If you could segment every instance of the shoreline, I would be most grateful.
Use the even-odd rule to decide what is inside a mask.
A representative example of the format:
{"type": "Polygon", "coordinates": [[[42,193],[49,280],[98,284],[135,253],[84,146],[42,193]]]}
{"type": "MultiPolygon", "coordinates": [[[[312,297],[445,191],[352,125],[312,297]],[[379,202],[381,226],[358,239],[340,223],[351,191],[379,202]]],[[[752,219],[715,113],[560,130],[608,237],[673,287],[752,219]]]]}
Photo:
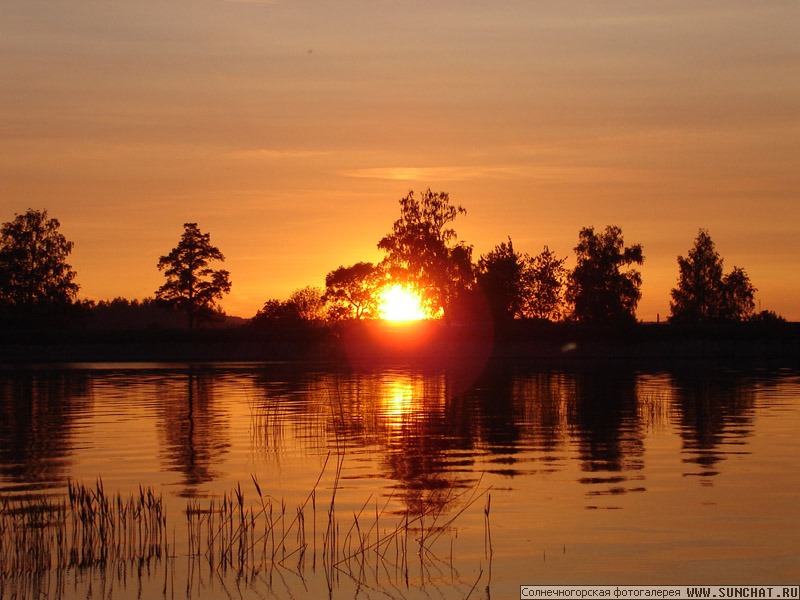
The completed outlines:
{"type": "Polygon", "coordinates": [[[609,360],[615,361],[732,360],[781,362],[800,366],[800,323],[742,323],[695,326],[668,324],[637,324],[622,328],[601,328],[562,323],[521,322],[495,327],[490,324],[450,325],[440,322],[397,324],[375,321],[319,326],[279,326],[261,329],[243,327],[224,329],[178,330],[5,332],[0,335],[0,363],[149,362],[189,362],[346,361],[362,364],[403,361],[430,364],[441,362],[512,360],[575,363],[609,360]]]}

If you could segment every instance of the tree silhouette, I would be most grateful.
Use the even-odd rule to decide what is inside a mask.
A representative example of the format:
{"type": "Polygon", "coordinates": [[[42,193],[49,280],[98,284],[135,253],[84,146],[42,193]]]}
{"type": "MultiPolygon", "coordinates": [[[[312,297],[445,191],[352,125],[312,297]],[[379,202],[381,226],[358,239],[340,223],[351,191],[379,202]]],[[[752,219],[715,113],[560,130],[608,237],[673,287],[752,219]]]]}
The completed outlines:
{"type": "Polygon", "coordinates": [[[477,270],[478,283],[483,291],[495,318],[529,318],[556,321],[562,319],[564,302],[563,293],[564,283],[567,277],[567,271],[564,267],[565,258],[559,259],[546,245],[541,253],[533,257],[526,253],[520,253],[514,250],[514,245],[509,236],[508,243],[503,242],[479,259],[477,270]]]}
{"type": "Polygon", "coordinates": [[[250,322],[255,325],[261,325],[272,322],[297,322],[301,321],[301,317],[297,305],[287,301],[282,301],[278,299],[269,299],[256,314],[250,322]]]}
{"type": "Polygon", "coordinates": [[[707,230],[701,228],[693,245],[686,257],[678,256],[679,276],[677,287],[671,290],[671,320],[678,322],[696,322],[730,320],[739,321],[751,317],[755,307],[754,296],[756,289],[743,269],[736,267],[727,275],[723,275],[723,260],[715,248],[714,243],[707,230]]]}
{"type": "Polygon", "coordinates": [[[472,248],[462,242],[454,243],[457,238],[456,232],[450,225],[459,214],[467,214],[463,207],[451,204],[447,192],[433,192],[428,188],[419,199],[415,199],[413,190],[400,200],[401,217],[393,223],[392,231],[378,242],[378,248],[386,252],[385,264],[391,277],[408,283],[418,290],[430,314],[447,313],[449,307],[460,293],[470,288],[474,282],[472,259],[472,248]]]}
{"type": "Polygon", "coordinates": [[[313,322],[324,320],[325,316],[325,308],[322,291],[319,287],[313,286],[307,286],[296,290],[290,294],[288,302],[296,307],[297,314],[301,320],[313,322]]]}
{"type": "Polygon", "coordinates": [[[723,277],[723,291],[724,289],[722,312],[723,319],[733,321],[742,321],[750,319],[754,315],[755,305],[754,295],[757,290],[751,283],[747,274],[744,269],[735,266],[732,271],[723,277]]]}
{"type": "Polygon", "coordinates": [[[79,287],[74,281],[76,273],[66,260],[75,245],[59,232],[60,223],[57,219],[49,218],[46,210],[29,209],[25,214],[17,215],[13,221],[4,223],[0,231],[0,303],[17,314],[30,312],[51,313],[71,304],[75,300],[79,287]]]}
{"type": "Polygon", "coordinates": [[[293,291],[287,300],[269,299],[251,320],[252,325],[266,325],[270,323],[298,324],[302,322],[313,323],[326,319],[326,309],[323,298],[323,292],[319,287],[307,286],[293,291]]]}
{"type": "Polygon", "coordinates": [[[487,254],[480,257],[477,266],[477,281],[487,299],[490,309],[495,319],[520,318],[524,316],[523,307],[527,293],[525,276],[527,256],[516,252],[513,247],[513,242],[509,236],[508,243],[502,242],[487,254]]]}
{"type": "Polygon", "coordinates": [[[563,317],[563,290],[567,275],[567,271],[563,265],[566,259],[558,259],[546,245],[540,254],[534,257],[514,250],[510,236],[507,243],[503,242],[486,255],[481,257],[477,266],[477,278],[495,318],[531,318],[557,321],[563,317]]]}
{"type": "Polygon", "coordinates": [[[641,274],[635,269],[620,271],[624,267],[643,264],[644,259],[641,244],[625,248],[621,229],[616,226],[607,226],[604,232],[598,235],[593,228],[583,228],[579,234],[579,242],[575,249],[577,257],[577,264],[570,276],[567,292],[567,300],[573,304],[572,317],[582,322],[622,322],[635,320],[635,309],[641,297],[641,274]]]}
{"type": "Polygon", "coordinates": [[[568,273],[564,265],[566,258],[559,258],[545,245],[541,253],[527,260],[525,276],[526,280],[526,295],[523,309],[524,315],[530,318],[558,321],[563,319],[565,315],[564,302],[564,291],[568,273]]]}
{"type": "Polygon", "coordinates": [[[109,300],[103,300],[95,302],[87,300],[81,304],[85,314],[84,322],[88,328],[114,330],[129,330],[153,328],[173,328],[178,326],[183,316],[166,307],[152,298],[136,299],[130,300],[120,297],[109,300]]]}
{"type": "Polygon", "coordinates": [[[224,257],[218,248],[211,245],[209,233],[202,234],[196,223],[184,223],[184,231],[178,244],[168,255],[160,257],[158,264],[159,270],[163,271],[167,280],[156,292],[156,299],[178,310],[186,312],[189,328],[193,328],[198,322],[208,319],[221,312],[216,302],[225,294],[230,292],[231,284],[228,270],[213,270],[208,266],[211,261],[224,261],[224,257]]]}
{"type": "Polygon", "coordinates": [[[358,319],[377,316],[379,299],[378,294],[384,275],[381,270],[370,262],[360,262],[348,267],[342,266],[328,273],[326,277],[326,291],[324,297],[325,301],[330,307],[330,313],[333,318],[342,319],[358,319]]]}

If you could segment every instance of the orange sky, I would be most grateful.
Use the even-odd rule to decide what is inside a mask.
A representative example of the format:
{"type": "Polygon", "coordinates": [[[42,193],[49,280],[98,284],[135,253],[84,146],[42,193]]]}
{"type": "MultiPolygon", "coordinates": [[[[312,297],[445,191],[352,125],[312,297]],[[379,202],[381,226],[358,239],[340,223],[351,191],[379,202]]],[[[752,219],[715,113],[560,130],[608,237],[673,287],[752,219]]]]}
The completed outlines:
{"type": "Polygon", "coordinates": [[[620,225],[627,242],[644,244],[643,297],[637,316],[649,320],[669,313],[669,291],[677,279],[677,255],[687,253],[700,227],[708,228],[728,268],[743,266],[757,287],[760,306],[800,321],[800,2],[711,0],[509,1],[249,1],[195,0],[61,1],[6,0],[0,22],[0,222],[30,208],[47,208],[76,246],[72,256],[83,298],[150,297],[163,280],[156,261],[177,243],[184,221],[196,221],[226,255],[234,290],[223,304],[230,313],[251,317],[267,298],[286,298],[296,287],[324,284],[325,273],[339,266],[382,257],[375,246],[399,214],[398,201],[409,189],[446,191],[469,212],[455,223],[460,238],[475,246],[475,259],[511,235],[517,249],[536,255],[545,243],[573,264],[578,232],[582,226],[620,225]]]}

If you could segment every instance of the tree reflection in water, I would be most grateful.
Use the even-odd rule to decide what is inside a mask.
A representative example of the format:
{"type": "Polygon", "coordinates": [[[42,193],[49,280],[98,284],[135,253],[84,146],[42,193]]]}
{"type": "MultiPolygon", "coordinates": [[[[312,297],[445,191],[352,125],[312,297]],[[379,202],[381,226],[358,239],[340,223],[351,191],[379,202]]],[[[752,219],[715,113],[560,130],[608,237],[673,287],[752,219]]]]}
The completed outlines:
{"type": "Polygon", "coordinates": [[[564,373],[531,371],[507,365],[496,365],[492,369],[486,371],[470,394],[469,399],[471,403],[464,411],[472,420],[471,428],[476,447],[483,449],[492,456],[488,459],[492,467],[489,472],[513,478],[532,471],[531,459],[543,464],[537,470],[552,471],[563,458],[563,452],[566,448],[568,431],[567,412],[568,399],[574,386],[564,373]]]}
{"type": "Polygon", "coordinates": [[[326,369],[296,363],[260,366],[253,381],[255,395],[248,399],[250,414],[250,437],[252,449],[266,464],[281,465],[290,447],[304,453],[325,455],[329,448],[327,439],[332,433],[331,417],[332,411],[332,391],[337,389],[336,376],[326,369]]]}
{"type": "MultiPolygon", "coordinates": [[[[575,441],[582,469],[587,474],[579,479],[580,483],[588,485],[587,497],[595,499],[646,490],[642,483],[643,476],[639,472],[644,468],[644,439],[643,426],[639,419],[637,389],[637,373],[627,369],[600,368],[577,371],[573,374],[574,390],[568,410],[571,434],[575,441]]],[[[618,508],[613,504],[590,504],[586,508],[618,508]]]]}
{"type": "Polygon", "coordinates": [[[3,486],[8,490],[16,488],[30,490],[64,485],[67,480],[73,446],[73,431],[77,420],[91,410],[92,400],[90,376],[87,372],[66,369],[44,370],[33,369],[8,372],[0,375],[0,474],[3,479],[14,482],[15,486],[3,486]]]}
{"type": "MultiPolygon", "coordinates": [[[[625,522],[615,557],[623,557],[634,576],[648,569],[668,576],[670,565],[683,564],[685,548],[696,541],[704,548],[717,548],[726,572],[756,572],[751,565],[784,564],[793,557],[797,481],[790,468],[797,444],[792,433],[797,417],[798,376],[754,370],[735,371],[709,367],[635,370],[619,364],[592,366],[575,362],[552,368],[509,362],[493,364],[467,389],[447,365],[394,364],[360,369],[324,364],[212,365],[190,369],[162,366],[21,369],[0,371],[0,477],[3,489],[17,493],[37,486],[55,488],[71,473],[106,476],[117,469],[115,484],[134,491],[139,483],[174,486],[164,494],[179,507],[175,494],[219,497],[240,484],[247,491],[251,466],[262,483],[278,498],[286,492],[290,509],[298,497],[306,498],[327,455],[345,457],[336,505],[340,515],[381,511],[381,528],[405,515],[426,514],[425,527],[441,512],[444,523],[459,512],[445,501],[491,484],[498,546],[516,554],[515,563],[528,565],[529,539],[548,547],[571,539],[586,552],[580,559],[565,551],[559,564],[549,560],[544,569],[563,568],[562,574],[582,568],[584,556],[605,561],[605,525],[625,522]],[[748,512],[754,506],[788,534],[772,549],[771,530],[748,512]],[[664,552],[650,552],[640,541],[661,530],[664,552]],[[742,560],[726,558],[732,546],[745,553],[742,560]],[[585,508],[619,508],[624,512],[592,513],[585,508]],[[718,472],[735,485],[718,485],[718,472]],[[515,540],[519,523],[526,543],[515,540]],[[732,457],[753,450],[753,457],[732,457]],[[692,520],[682,517],[693,506],[692,520]]],[[[461,557],[486,557],[480,517],[467,515],[458,533],[461,557]]],[[[330,476],[317,488],[318,520],[309,512],[309,532],[322,523],[324,505],[334,497],[330,476]]],[[[516,566],[496,560],[494,580],[505,593],[518,571],[516,566]]],[[[470,577],[462,597],[477,578],[470,577]]],[[[423,527],[410,532],[412,542],[423,527]]]]}
{"type": "Polygon", "coordinates": [[[570,408],[570,421],[577,444],[583,470],[589,472],[621,472],[641,469],[643,465],[643,436],[637,410],[636,372],[628,370],[590,369],[574,373],[575,391],[570,408]]]}
{"type": "Polygon", "coordinates": [[[177,378],[161,379],[158,388],[158,395],[160,400],[158,428],[163,439],[161,454],[167,470],[181,473],[183,478],[180,484],[183,488],[178,495],[189,497],[195,496],[197,487],[216,478],[218,474],[214,470],[214,465],[220,463],[230,445],[228,431],[228,419],[217,409],[214,388],[215,377],[213,371],[189,367],[182,386],[177,378]]]}
{"type": "Polygon", "coordinates": [[[438,365],[426,369],[408,365],[358,370],[324,370],[289,374],[265,373],[258,383],[262,391],[253,407],[252,436],[265,456],[284,448],[286,427],[292,427],[291,440],[320,455],[343,446],[349,453],[377,455],[384,470],[382,477],[394,482],[395,493],[414,511],[438,501],[452,490],[474,482],[476,464],[483,463],[487,472],[509,478],[566,469],[576,460],[582,474],[578,478],[591,498],[644,491],[645,436],[656,428],[669,428],[676,420],[686,450],[694,454],[686,460],[701,465],[708,476],[721,457],[717,447],[730,441],[735,434],[748,435],[748,415],[752,408],[752,385],[723,378],[715,382],[696,372],[681,379],[680,372],[643,372],[621,365],[589,365],[580,368],[539,370],[519,363],[491,364],[467,391],[461,389],[458,371],[438,365]]]}
{"type": "Polygon", "coordinates": [[[378,371],[361,371],[335,382],[335,391],[331,396],[331,416],[333,435],[350,449],[359,452],[366,448],[376,450],[381,457],[380,462],[384,469],[383,477],[396,483],[393,492],[414,515],[444,505],[454,489],[469,484],[475,478],[459,476],[453,468],[452,455],[464,445],[465,436],[452,428],[458,422],[447,418],[449,381],[446,372],[440,370],[430,371],[415,369],[398,368],[378,371]]]}
{"type": "Polygon", "coordinates": [[[361,455],[379,456],[383,478],[394,482],[391,492],[414,516],[444,506],[456,488],[469,487],[478,480],[468,467],[475,461],[467,455],[473,441],[468,408],[461,399],[450,397],[451,391],[461,383],[446,370],[437,368],[429,370],[404,366],[378,369],[332,370],[308,370],[302,374],[277,373],[267,368],[256,381],[259,388],[258,398],[251,404],[251,436],[261,456],[277,463],[287,439],[313,453],[342,452],[358,461],[361,455]]]}
{"type": "Polygon", "coordinates": [[[741,449],[731,450],[730,446],[741,447],[753,432],[755,407],[755,384],[751,378],[740,373],[707,369],[701,373],[691,370],[679,370],[672,373],[672,386],[674,390],[677,411],[676,424],[683,442],[684,463],[699,467],[683,475],[700,477],[704,485],[713,485],[712,477],[719,475],[719,464],[727,455],[747,452],[741,449]]]}
{"type": "Polygon", "coordinates": [[[382,462],[387,471],[385,476],[398,482],[397,491],[413,515],[445,504],[454,488],[465,484],[449,466],[452,451],[462,448],[461,437],[452,430],[452,422],[447,419],[447,383],[445,374],[441,373],[436,376],[415,373],[402,375],[398,374],[385,380],[382,387],[379,406],[381,425],[385,433],[386,454],[382,462]]]}

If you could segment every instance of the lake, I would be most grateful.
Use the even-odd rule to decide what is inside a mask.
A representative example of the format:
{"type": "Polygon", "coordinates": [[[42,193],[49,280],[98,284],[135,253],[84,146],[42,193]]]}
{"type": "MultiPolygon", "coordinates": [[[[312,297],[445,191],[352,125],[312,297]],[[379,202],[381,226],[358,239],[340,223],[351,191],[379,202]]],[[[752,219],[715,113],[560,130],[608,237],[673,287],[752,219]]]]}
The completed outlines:
{"type": "MultiPolygon", "coordinates": [[[[0,368],[0,494],[12,504],[31,494],[61,498],[70,480],[131,496],[145,485],[161,496],[167,513],[166,552],[0,578],[0,597],[197,598],[370,597],[517,598],[520,584],[798,584],[800,577],[800,370],[691,365],[637,369],[614,363],[548,366],[504,362],[489,365],[481,374],[461,368],[396,364],[362,369],[320,363],[19,365],[0,368]],[[193,552],[204,519],[230,499],[273,523],[270,538],[255,536],[237,561],[193,552]]],[[[6,555],[12,533],[4,531],[6,555]]]]}

